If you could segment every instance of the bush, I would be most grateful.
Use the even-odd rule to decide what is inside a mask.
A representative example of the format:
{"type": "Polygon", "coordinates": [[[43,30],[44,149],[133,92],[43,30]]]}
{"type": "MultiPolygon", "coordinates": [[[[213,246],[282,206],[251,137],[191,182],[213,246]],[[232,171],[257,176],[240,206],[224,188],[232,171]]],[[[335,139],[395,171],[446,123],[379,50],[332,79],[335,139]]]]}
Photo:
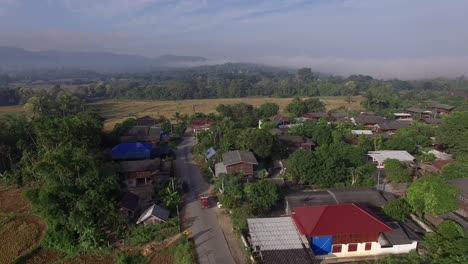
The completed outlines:
{"type": "Polygon", "coordinates": [[[242,231],[246,231],[248,228],[247,222],[247,218],[251,217],[253,216],[252,211],[250,207],[246,205],[237,208],[233,208],[231,218],[233,226],[242,231]]]}
{"type": "Polygon", "coordinates": [[[159,242],[165,239],[175,235],[179,233],[179,227],[178,222],[175,218],[167,222],[159,224],[139,225],[132,227],[126,235],[126,242],[131,246],[140,246],[146,243],[151,242],[159,242]]]}
{"type": "Polygon", "coordinates": [[[388,203],[384,206],[383,210],[386,215],[396,220],[403,221],[407,220],[410,215],[412,211],[412,209],[405,199],[401,198],[396,200],[395,200],[388,203]]]}
{"type": "Polygon", "coordinates": [[[189,264],[196,263],[193,252],[194,251],[193,244],[185,237],[183,237],[178,243],[170,247],[168,250],[174,257],[174,263],[177,264],[189,264]]]}

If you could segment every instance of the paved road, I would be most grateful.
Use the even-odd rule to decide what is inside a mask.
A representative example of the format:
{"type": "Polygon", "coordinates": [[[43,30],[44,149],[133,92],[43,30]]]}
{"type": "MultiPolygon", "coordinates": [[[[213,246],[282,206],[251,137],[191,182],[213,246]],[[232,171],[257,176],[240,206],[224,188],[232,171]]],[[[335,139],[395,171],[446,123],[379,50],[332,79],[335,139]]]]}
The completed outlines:
{"type": "Polygon", "coordinates": [[[181,212],[182,220],[182,225],[184,229],[189,229],[192,233],[196,247],[199,264],[235,264],[225,237],[221,228],[218,222],[218,218],[216,212],[218,209],[212,202],[213,207],[208,209],[202,209],[197,198],[201,194],[208,192],[209,186],[205,181],[196,165],[194,164],[191,150],[196,141],[193,137],[186,137],[183,142],[179,145],[176,155],[176,168],[178,176],[184,181],[188,183],[190,192],[184,196],[184,206],[181,212]]]}

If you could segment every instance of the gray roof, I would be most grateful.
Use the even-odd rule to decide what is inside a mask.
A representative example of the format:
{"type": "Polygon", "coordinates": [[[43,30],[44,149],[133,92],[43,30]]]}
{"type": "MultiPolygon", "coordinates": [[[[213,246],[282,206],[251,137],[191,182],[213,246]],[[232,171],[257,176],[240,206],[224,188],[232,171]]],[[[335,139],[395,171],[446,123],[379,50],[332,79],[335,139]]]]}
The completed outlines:
{"type": "Polygon", "coordinates": [[[453,106],[446,104],[438,104],[434,105],[435,108],[439,108],[447,110],[450,110],[456,107],[454,106],[453,106]]]}
{"type": "Polygon", "coordinates": [[[257,165],[258,163],[255,157],[252,152],[235,150],[237,151],[231,151],[227,152],[222,155],[223,160],[223,164],[226,166],[232,165],[240,163],[248,163],[257,165]]]}
{"type": "Polygon", "coordinates": [[[122,208],[133,211],[137,211],[139,204],[139,202],[140,198],[136,195],[132,193],[128,192],[125,192],[121,199],[119,203],[121,208],[122,208]]]}
{"type": "Polygon", "coordinates": [[[396,150],[382,150],[378,151],[370,151],[368,152],[368,156],[372,157],[372,158],[381,163],[388,159],[394,159],[398,160],[402,162],[411,162],[415,160],[415,158],[406,151],[396,150]]]}
{"type": "Polygon", "coordinates": [[[124,173],[138,172],[151,171],[155,171],[159,169],[160,167],[160,160],[159,158],[157,159],[144,160],[126,161],[120,162],[119,166],[120,166],[119,172],[124,173]]]}
{"type": "Polygon", "coordinates": [[[319,263],[315,258],[313,254],[311,249],[307,248],[302,249],[277,250],[262,251],[261,254],[262,259],[262,263],[267,264],[312,264],[319,263]]]}
{"type": "Polygon", "coordinates": [[[345,120],[349,118],[349,115],[346,113],[331,113],[330,115],[337,120],[345,120]]]}
{"type": "Polygon", "coordinates": [[[160,140],[160,135],[162,130],[160,127],[152,126],[134,126],[125,133],[120,139],[121,142],[143,142],[152,141],[159,142],[160,140]]]}
{"type": "Polygon", "coordinates": [[[143,212],[137,222],[137,224],[141,223],[145,221],[151,216],[153,216],[163,221],[167,221],[169,219],[170,213],[168,210],[155,204],[151,206],[143,212]]]}
{"type": "Polygon", "coordinates": [[[222,175],[223,174],[227,174],[227,170],[225,164],[224,166],[223,162],[220,162],[215,164],[215,175],[218,177],[222,175]]]}
{"type": "Polygon", "coordinates": [[[353,117],[352,119],[355,124],[376,124],[381,123],[386,121],[387,120],[383,117],[377,116],[363,115],[359,115],[361,116],[353,117]]]}
{"type": "Polygon", "coordinates": [[[414,241],[418,241],[421,239],[411,239],[405,231],[403,227],[397,222],[386,222],[388,223],[384,223],[393,229],[393,230],[389,232],[384,232],[383,235],[388,242],[393,246],[398,245],[404,245],[413,243],[414,241]]]}
{"type": "Polygon", "coordinates": [[[255,251],[272,250],[301,249],[303,248],[304,241],[307,241],[305,237],[301,237],[291,217],[274,217],[272,218],[255,218],[247,219],[252,246],[255,251]]]}
{"type": "Polygon", "coordinates": [[[305,143],[307,142],[313,144],[313,143],[311,140],[301,136],[287,135],[283,135],[285,136],[278,136],[278,140],[280,141],[292,143],[305,143]]]}
{"type": "Polygon", "coordinates": [[[432,124],[440,124],[444,121],[443,120],[442,118],[423,118],[423,120],[425,123],[432,124]]]}
{"type": "Polygon", "coordinates": [[[206,159],[210,159],[214,156],[216,155],[216,150],[212,147],[210,147],[205,153],[205,157],[206,159]]]}
{"type": "Polygon", "coordinates": [[[409,112],[418,113],[424,113],[425,110],[418,108],[413,107],[405,109],[405,111],[409,112]]]}
{"type": "Polygon", "coordinates": [[[366,187],[361,187],[359,188],[341,188],[325,190],[305,190],[292,193],[285,196],[285,198],[287,205],[288,214],[290,214],[293,207],[306,206],[331,205],[334,204],[343,204],[352,203],[365,205],[370,208],[373,207],[382,207],[389,201],[394,199],[394,196],[390,194],[382,193],[375,189],[366,187]]]}
{"type": "Polygon", "coordinates": [[[450,184],[455,186],[459,188],[462,193],[467,194],[468,194],[468,178],[462,178],[458,179],[453,179],[448,181],[450,184]]]}
{"type": "Polygon", "coordinates": [[[393,121],[388,121],[376,124],[376,128],[377,127],[382,130],[396,130],[408,127],[413,123],[410,121],[399,121],[391,120],[393,121]]]}

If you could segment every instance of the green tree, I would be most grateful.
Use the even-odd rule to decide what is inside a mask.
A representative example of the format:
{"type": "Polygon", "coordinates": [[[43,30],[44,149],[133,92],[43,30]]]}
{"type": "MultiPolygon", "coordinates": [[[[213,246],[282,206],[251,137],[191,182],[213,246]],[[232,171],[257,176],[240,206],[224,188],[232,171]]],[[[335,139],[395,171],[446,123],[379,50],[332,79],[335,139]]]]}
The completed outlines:
{"type": "Polygon", "coordinates": [[[384,161],[385,171],[386,176],[389,180],[397,182],[408,182],[412,179],[411,178],[410,168],[409,168],[403,163],[395,159],[388,159],[384,161]]]}
{"type": "Polygon", "coordinates": [[[246,205],[241,205],[243,206],[237,207],[232,209],[232,213],[231,217],[233,226],[237,228],[241,231],[247,231],[248,229],[247,219],[253,216],[252,210],[250,206],[246,205]]]}
{"type": "Polygon", "coordinates": [[[170,209],[174,209],[180,204],[181,200],[180,194],[175,190],[173,190],[169,187],[166,187],[166,188],[163,193],[163,201],[165,206],[170,209]]]}
{"type": "Polygon", "coordinates": [[[298,183],[307,183],[318,182],[317,177],[316,158],[315,153],[311,151],[299,150],[290,155],[288,161],[288,165],[286,177],[291,181],[298,183]]]}
{"type": "Polygon", "coordinates": [[[258,212],[263,213],[268,212],[272,207],[278,201],[279,197],[279,191],[277,186],[270,181],[263,180],[256,183],[245,183],[244,190],[245,196],[254,210],[258,212]]]}
{"type": "Polygon", "coordinates": [[[297,117],[301,116],[305,113],[307,113],[307,107],[301,99],[302,98],[296,97],[287,105],[285,109],[287,112],[292,114],[297,117]]]}
{"type": "Polygon", "coordinates": [[[468,156],[468,140],[466,140],[468,137],[468,112],[456,112],[451,115],[445,118],[441,125],[437,128],[437,140],[438,142],[447,146],[453,154],[460,158],[468,156]]]}
{"type": "Polygon", "coordinates": [[[383,210],[386,215],[396,220],[401,221],[406,221],[409,217],[412,211],[411,207],[405,199],[401,198],[396,200],[389,202],[385,204],[383,210]]]}
{"type": "Polygon", "coordinates": [[[468,177],[468,164],[464,162],[457,161],[452,163],[451,163],[444,166],[441,171],[440,176],[447,180],[454,179],[464,178],[468,177]]]}
{"type": "Polygon", "coordinates": [[[275,103],[267,102],[268,103],[263,103],[259,108],[259,113],[260,117],[264,118],[268,118],[277,114],[278,114],[279,110],[279,105],[275,103]]]}
{"type": "Polygon", "coordinates": [[[250,150],[254,152],[258,156],[262,158],[266,158],[271,156],[275,139],[273,135],[268,131],[260,129],[246,129],[241,132],[237,139],[237,145],[240,149],[245,150],[250,150]]]}
{"type": "Polygon", "coordinates": [[[449,264],[453,263],[458,264],[467,263],[468,257],[468,247],[465,246],[468,244],[468,234],[463,229],[463,228],[456,223],[451,221],[444,221],[437,229],[437,233],[427,233],[421,246],[427,250],[428,256],[432,263],[444,263],[449,264]]]}
{"type": "Polygon", "coordinates": [[[458,190],[454,187],[446,183],[444,179],[437,175],[428,175],[414,182],[407,190],[407,201],[417,213],[441,214],[455,210],[458,208],[458,204],[457,200],[458,190]]]}

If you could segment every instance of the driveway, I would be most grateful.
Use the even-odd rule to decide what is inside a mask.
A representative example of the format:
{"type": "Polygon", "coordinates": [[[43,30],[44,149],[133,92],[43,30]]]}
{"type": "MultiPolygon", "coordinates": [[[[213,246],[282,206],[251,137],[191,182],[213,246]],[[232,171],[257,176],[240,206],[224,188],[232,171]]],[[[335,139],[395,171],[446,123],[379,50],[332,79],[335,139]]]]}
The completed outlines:
{"type": "Polygon", "coordinates": [[[183,229],[189,229],[194,240],[198,257],[199,264],[234,264],[235,262],[233,258],[225,236],[218,221],[216,204],[212,202],[212,208],[202,209],[198,200],[198,196],[208,192],[210,186],[205,181],[193,160],[192,149],[195,143],[195,137],[185,137],[183,141],[178,147],[176,155],[176,171],[181,180],[187,182],[189,187],[189,191],[184,197],[184,206],[181,212],[182,224],[183,229]]]}

